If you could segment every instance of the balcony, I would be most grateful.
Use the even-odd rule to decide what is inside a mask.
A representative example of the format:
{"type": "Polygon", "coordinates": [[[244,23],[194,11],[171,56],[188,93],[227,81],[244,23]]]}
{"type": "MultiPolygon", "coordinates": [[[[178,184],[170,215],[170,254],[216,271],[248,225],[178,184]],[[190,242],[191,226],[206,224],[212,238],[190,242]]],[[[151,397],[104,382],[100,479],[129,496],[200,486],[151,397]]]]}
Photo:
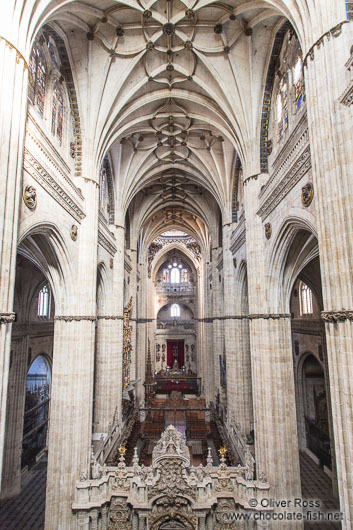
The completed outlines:
{"type": "Polygon", "coordinates": [[[190,296],[195,294],[195,289],[193,285],[188,283],[187,284],[179,283],[164,283],[162,284],[158,284],[156,288],[156,292],[165,294],[169,296],[174,296],[186,295],[190,296]]]}

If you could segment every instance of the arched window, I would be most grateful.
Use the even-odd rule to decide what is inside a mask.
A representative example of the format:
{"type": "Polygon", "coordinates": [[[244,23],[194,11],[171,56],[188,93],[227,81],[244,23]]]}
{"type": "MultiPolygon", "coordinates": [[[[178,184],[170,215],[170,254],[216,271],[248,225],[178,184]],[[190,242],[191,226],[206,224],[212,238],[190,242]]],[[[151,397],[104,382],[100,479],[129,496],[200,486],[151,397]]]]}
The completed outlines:
{"type": "Polygon", "coordinates": [[[33,105],[37,105],[41,118],[43,115],[45,95],[46,75],[46,64],[41,50],[39,45],[35,44],[32,51],[29,64],[30,77],[29,88],[29,98],[33,105]]]}
{"type": "Polygon", "coordinates": [[[101,170],[100,177],[100,206],[103,211],[105,207],[106,183],[106,171],[104,168],[101,170]]]}
{"type": "Polygon", "coordinates": [[[288,127],[288,97],[287,82],[283,77],[279,85],[279,91],[277,97],[277,120],[279,132],[280,137],[282,137],[286,131],[288,127]]]}
{"type": "Polygon", "coordinates": [[[169,283],[169,271],[168,269],[164,269],[163,272],[163,283],[169,283]]]}
{"type": "Polygon", "coordinates": [[[180,317],[180,306],[177,304],[173,304],[171,307],[171,317],[180,317]]]}
{"type": "Polygon", "coordinates": [[[293,72],[293,80],[294,84],[295,96],[296,107],[299,108],[303,100],[304,94],[304,80],[302,66],[302,61],[301,56],[298,56],[293,72]]]}
{"type": "Polygon", "coordinates": [[[302,315],[305,314],[311,314],[313,313],[313,309],[312,292],[310,288],[304,282],[300,282],[300,311],[302,315]]]}
{"type": "Polygon", "coordinates": [[[180,272],[178,268],[177,267],[173,267],[171,270],[171,283],[180,283],[180,272]]]}
{"type": "Polygon", "coordinates": [[[53,136],[57,136],[60,146],[62,142],[63,128],[64,104],[63,106],[63,94],[59,84],[58,80],[55,80],[53,90],[52,108],[52,112],[51,129],[53,136]]]}
{"type": "Polygon", "coordinates": [[[187,283],[188,281],[188,270],[186,269],[182,269],[181,272],[181,283],[187,283]]]}
{"type": "Polygon", "coordinates": [[[50,316],[50,307],[51,295],[50,290],[48,285],[46,285],[39,291],[38,300],[38,306],[37,313],[38,317],[43,318],[49,318],[50,316]]]}

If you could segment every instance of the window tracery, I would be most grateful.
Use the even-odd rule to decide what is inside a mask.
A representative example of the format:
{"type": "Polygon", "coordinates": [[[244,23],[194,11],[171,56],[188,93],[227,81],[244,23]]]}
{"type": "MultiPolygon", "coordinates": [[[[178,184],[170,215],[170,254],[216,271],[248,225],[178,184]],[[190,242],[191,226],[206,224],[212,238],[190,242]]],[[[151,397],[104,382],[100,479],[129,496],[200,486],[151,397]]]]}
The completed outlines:
{"type": "Polygon", "coordinates": [[[50,290],[48,284],[47,284],[39,291],[38,300],[37,316],[41,318],[50,318],[50,301],[51,295],[50,290]]]}
{"type": "Polygon", "coordinates": [[[52,109],[51,128],[52,134],[58,138],[60,145],[62,144],[63,132],[63,124],[64,110],[63,93],[60,87],[57,78],[54,82],[52,104],[52,109]]]}
{"type": "Polygon", "coordinates": [[[309,287],[308,285],[303,282],[301,282],[299,287],[300,291],[300,311],[301,315],[309,314],[313,314],[313,308],[312,291],[309,287]]]}
{"type": "Polygon", "coordinates": [[[43,117],[44,106],[46,85],[46,75],[47,69],[46,62],[39,44],[35,44],[33,47],[31,56],[29,64],[30,75],[29,88],[29,98],[33,105],[36,105],[39,111],[41,117],[43,117]]]}
{"type": "Polygon", "coordinates": [[[286,78],[282,78],[279,85],[279,91],[277,97],[277,120],[280,138],[284,135],[288,127],[288,86],[286,78]]]}
{"type": "Polygon", "coordinates": [[[180,306],[177,304],[173,304],[171,307],[171,317],[180,317],[180,306]]]}

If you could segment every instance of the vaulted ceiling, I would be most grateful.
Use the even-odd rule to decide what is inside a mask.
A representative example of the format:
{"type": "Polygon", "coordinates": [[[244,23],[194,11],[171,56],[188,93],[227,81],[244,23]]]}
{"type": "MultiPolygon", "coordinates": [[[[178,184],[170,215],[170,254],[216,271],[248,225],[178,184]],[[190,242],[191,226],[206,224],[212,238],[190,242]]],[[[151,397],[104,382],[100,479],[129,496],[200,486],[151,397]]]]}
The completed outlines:
{"type": "Polygon", "coordinates": [[[264,85],[274,36],[286,19],[270,2],[235,0],[216,2],[201,0],[99,1],[71,2],[49,14],[46,22],[66,39],[73,63],[80,103],[82,128],[88,150],[94,155],[86,172],[97,170],[105,153],[109,150],[115,176],[117,211],[126,212],[133,204],[138,217],[138,228],[155,235],[156,218],[170,219],[170,224],[185,229],[186,217],[197,218],[201,224],[217,226],[220,212],[224,223],[231,221],[233,181],[237,156],[241,159],[244,169],[251,173],[259,172],[259,151],[261,112],[264,85]],[[188,213],[182,223],[175,223],[175,214],[178,209],[188,213]]]}

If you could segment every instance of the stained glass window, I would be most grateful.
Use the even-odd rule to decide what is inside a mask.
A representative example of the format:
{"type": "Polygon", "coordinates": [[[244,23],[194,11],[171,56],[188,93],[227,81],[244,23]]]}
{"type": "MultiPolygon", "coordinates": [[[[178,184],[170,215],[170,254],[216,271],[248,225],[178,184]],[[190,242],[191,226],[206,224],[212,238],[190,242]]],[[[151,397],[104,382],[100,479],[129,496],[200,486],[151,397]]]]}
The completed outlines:
{"type": "Polygon", "coordinates": [[[34,45],[31,56],[29,64],[30,77],[29,90],[29,98],[33,104],[37,105],[38,109],[42,118],[43,115],[45,95],[46,75],[46,66],[44,58],[39,45],[34,45]]]}
{"type": "Polygon", "coordinates": [[[168,269],[164,269],[163,274],[163,283],[169,283],[169,271],[168,269]]]}
{"type": "Polygon", "coordinates": [[[180,306],[177,304],[173,304],[171,307],[171,317],[179,317],[180,315],[180,306]]]}
{"type": "Polygon", "coordinates": [[[299,56],[295,65],[293,73],[293,77],[295,93],[295,97],[296,107],[299,108],[303,100],[304,94],[304,80],[302,68],[302,60],[300,56],[299,56]]]}
{"type": "Polygon", "coordinates": [[[55,80],[54,85],[53,91],[52,110],[51,131],[53,135],[58,137],[60,144],[62,143],[63,125],[64,106],[63,105],[63,94],[61,89],[57,80],[55,80]]]}
{"type": "Polygon", "coordinates": [[[171,283],[180,283],[180,272],[178,268],[174,267],[171,270],[171,283]]]}
{"type": "Polygon", "coordinates": [[[313,313],[313,309],[312,292],[310,288],[304,282],[300,282],[300,311],[302,315],[305,314],[311,314],[313,313]]]}
{"type": "Polygon", "coordinates": [[[188,281],[188,273],[187,269],[182,269],[181,272],[181,283],[187,283],[188,281]]]}
{"type": "Polygon", "coordinates": [[[279,91],[277,97],[277,117],[279,132],[280,137],[282,137],[286,131],[288,127],[288,97],[287,82],[283,79],[282,79],[279,86],[279,91]]]}

